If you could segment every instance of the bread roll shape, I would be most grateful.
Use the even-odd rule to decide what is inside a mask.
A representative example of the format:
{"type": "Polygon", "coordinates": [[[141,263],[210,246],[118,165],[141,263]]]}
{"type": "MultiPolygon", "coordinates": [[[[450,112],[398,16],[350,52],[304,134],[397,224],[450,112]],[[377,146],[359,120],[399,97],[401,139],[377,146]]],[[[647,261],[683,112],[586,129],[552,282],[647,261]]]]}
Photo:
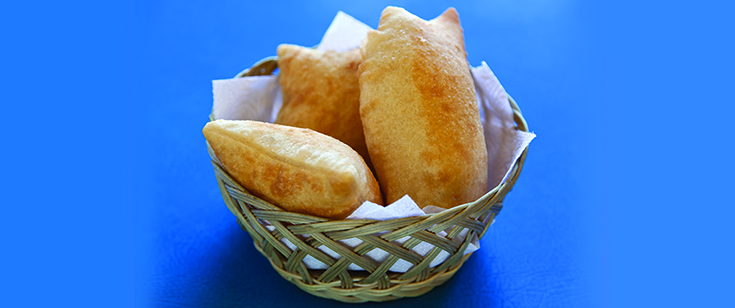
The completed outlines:
{"type": "Polygon", "coordinates": [[[487,154],[474,85],[466,55],[462,30],[456,10],[451,8],[435,19],[427,22],[401,8],[389,7],[383,11],[377,31],[370,31],[361,46],[363,61],[359,68],[360,98],[360,113],[368,149],[387,205],[407,194],[422,207],[430,205],[449,208],[476,200],[486,192],[487,180],[487,154]]]}
{"type": "Polygon", "coordinates": [[[227,172],[250,193],[288,211],[335,219],[344,219],[366,200],[383,205],[378,184],[373,175],[360,156],[347,145],[333,138],[311,130],[254,121],[241,121],[217,120],[206,124],[203,130],[204,135],[219,161],[227,172]]]}
{"type": "Polygon", "coordinates": [[[344,52],[327,51],[323,52],[314,49],[294,45],[282,44],[277,49],[279,70],[279,81],[282,88],[283,104],[274,123],[304,128],[308,128],[333,137],[347,144],[360,154],[370,166],[370,162],[359,113],[359,101],[360,95],[357,70],[362,58],[358,48],[344,52]]]}

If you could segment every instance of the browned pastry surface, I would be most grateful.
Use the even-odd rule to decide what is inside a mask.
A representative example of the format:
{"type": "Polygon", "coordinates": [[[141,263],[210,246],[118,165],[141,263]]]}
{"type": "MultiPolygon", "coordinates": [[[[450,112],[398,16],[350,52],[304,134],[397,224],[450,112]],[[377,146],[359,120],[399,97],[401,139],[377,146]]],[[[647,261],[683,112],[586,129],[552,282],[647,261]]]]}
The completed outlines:
{"type": "Polygon", "coordinates": [[[361,157],[350,147],[331,137],[306,129],[253,121],[238,121],[218,120],[209,123],[204,127],[203,132],[212,149],[226,171],[249,192],[288,211],[335,219],[343,219],[355,210],[359,205],[367,200],[383,205],[382,199],[377,182],[361,157]]]}
{"type": "Polygon", "coordinates": [[[359,99],[360,95],[357,71],[359,65],[362,60],[359,49],[342,52],[329,51],[323,52],[300,46],[283,44],[278,47],[279,81],[282,87],[283,99],[283,106],[274,123],[311,129],[333,137],[347,144],[355,150],[370,164],[369,158],[359,114],[359,99]]]}
{"type": "Polygon", "coordinates": [[[486,192],[487,178],[487,154],[474,86],[466,56],[463,34],[456,11],[452,7],[435,19],[426,21],[400,8],[388,7],[383,11],[377,32],[371,30],[360,48],[364,59],[360,67],[360,112],[368,149],[387,204],[409,194],[421,207],[432,205],[448,208],[476,200],[486,192]]]}

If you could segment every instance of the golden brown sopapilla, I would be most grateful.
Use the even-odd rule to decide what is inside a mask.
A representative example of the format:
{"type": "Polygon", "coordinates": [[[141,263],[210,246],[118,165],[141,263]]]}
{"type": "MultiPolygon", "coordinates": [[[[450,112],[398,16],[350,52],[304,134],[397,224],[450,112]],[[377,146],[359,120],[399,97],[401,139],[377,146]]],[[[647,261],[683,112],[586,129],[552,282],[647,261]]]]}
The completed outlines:
{"type": "Polygon", "coordinates": [[[333,137],[347,144],[360,154],[370,166],[370,160],[365,142],[362,126],[359,114],[359,102],[360,94],[357,71],[358,67],[362,60],[359,49],[342,52],[330,51],[321,52],[314,49],[294,45],[282,44],[278,48],[279,81],[282,87],[283,99],[283,105],[274,123],[304,128],[308,128],[333,137]]]}
{"type": "Polygon", "coordinates": [[[204,135],[224,169],[240,184],[252,194],[288,211],[335,219],[344,219],[365,201],[383,204],[379,187],[373,175],[360,156],[347,145],[331,137],[311,130],[254,121],[241,121],[218,120],[207,123],[203,130],[204,135]]]}
{"type": "Polygon", "coordinates": [[[432,205],[449,208],[476,200],[486,192],[487,180],[487,154],[474,85],[465,51],[463,33],[457,13],[452,7],[435,19],[427,22],[401,8],[389,7],[383,11],[377,31],[370,31],[361,47],[363,61],[360,67],[360,113],[368,149],[387,205],[407,194],[422,207],[432,205]]]}

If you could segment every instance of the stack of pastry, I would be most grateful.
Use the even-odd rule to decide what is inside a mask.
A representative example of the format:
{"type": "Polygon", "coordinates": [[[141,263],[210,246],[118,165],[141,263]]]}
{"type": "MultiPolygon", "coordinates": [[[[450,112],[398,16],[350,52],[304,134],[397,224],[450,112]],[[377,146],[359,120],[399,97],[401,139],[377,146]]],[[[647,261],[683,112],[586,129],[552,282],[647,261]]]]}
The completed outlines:
{"type": "Polygon", "coordinates": [[[278,46],[279,81],[283,92],[283,105],[274,123],[218,120],[208,123],[204,129],[204,135],[226,171],[249,192],[285,210],[335,219],[343,219],[365,201],[389,204],[408,194],[421,208],[430,205],[448,208],[474,201],[485,193],[487,182],[487,154],[475,91],[465,50],[463,34],[457,13],[452,7],[435,19],[426,21],[400,8],[388,7],[383,11],[378,29],[368,33],[360,48],[344,52],[320,51],[293,45],[278,46]]]}

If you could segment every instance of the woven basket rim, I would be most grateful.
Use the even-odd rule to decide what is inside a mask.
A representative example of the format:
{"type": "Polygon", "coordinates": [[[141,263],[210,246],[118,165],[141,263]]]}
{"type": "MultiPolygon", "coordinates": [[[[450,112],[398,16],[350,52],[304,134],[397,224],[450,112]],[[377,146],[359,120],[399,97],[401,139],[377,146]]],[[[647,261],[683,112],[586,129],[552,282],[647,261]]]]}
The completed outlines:
{"type": "MultiPolygon", "coordinates": [[[[514,163],[508,176],[505,180],[487,192],[476,200],[455,206],[439,213],[424,214],[431,216],[449,211],[460,211],[465,209],[465,208],[483,204],[486,199],[491,198],[493,194],[504,197],[504,195],[511,190],[520,174],[523,165],[528,151],[528,145],[519,157],[514,163]]],[[[264,76],[271,75],[278,67],[278,56],[271,56],[261,59],[249,68],[243,70],[233,77],[238,78],[254,76],[264,76]]],[[[526,132],[529,132],[528,124],[522,114],[520,108],[514,99],[508,93],[509,102],[514,114],[514,120],[517,125],[516,129],[526,132]]],[[[213,161],[221,166],[213,151],[207,142],[208,151],[213,161]]],[[[274,207],[283,212],[289,212],[256,196],[252,196],[274,206],[274,207]]],[[[325,219],[329,221],[336,221],[336,220],[305,214],[301,215],[311,216],[316,219],[325,219]]],[[[209,121],[214,121],[214,115],[212,110],[209,116],[209,121]]],[[[475,210],[479,211],[479,208],[475,210]]]]}

